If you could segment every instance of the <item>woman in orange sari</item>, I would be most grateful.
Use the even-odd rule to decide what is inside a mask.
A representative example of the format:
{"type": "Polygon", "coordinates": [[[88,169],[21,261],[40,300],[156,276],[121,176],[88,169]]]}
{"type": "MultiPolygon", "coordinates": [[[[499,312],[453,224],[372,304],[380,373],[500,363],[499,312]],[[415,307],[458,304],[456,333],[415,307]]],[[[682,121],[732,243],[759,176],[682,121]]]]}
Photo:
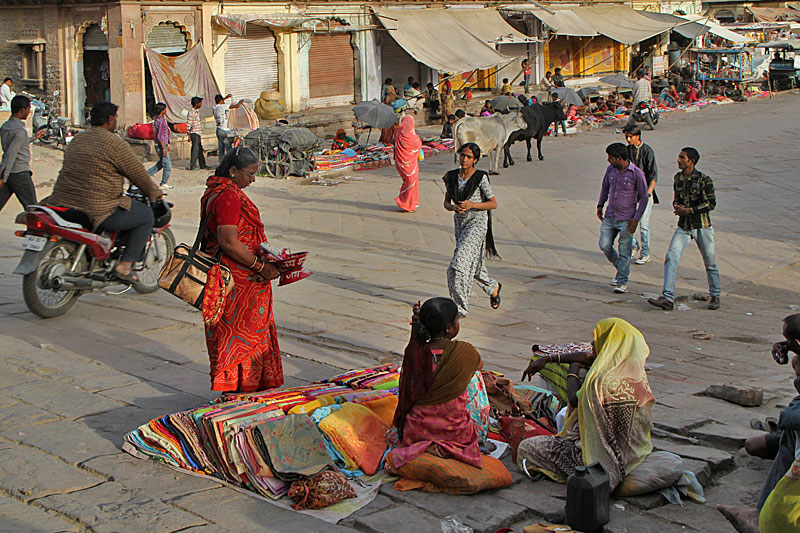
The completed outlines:
{"type": "Polygon", "coordinates": [[[419,154],[422,147],[421,141],[415,130],[415,125],[413,117],[409,115],[402,118],[399,126],[394,135],[394,152],[395,166],[403,181],[400,193],[395,201],[402,210],[408,212],[414,212],[419,205],[418,179],[419,175],[419,154]]]}
{"type": "Polygon", "coordinates": [[[284,381],[276,330],[272,308],[272,288],[270,282],[282,273],[276,266],[260,259],[260,244],[267,241],[259,210],[242,190],[254,182],[260,161],[251,150],[245,147],[239,147],[227,153],[213,175],[207,179],[207,189],[201,200],[201,216],[211,212],[201,250],[215,256],[221,255],[221,262],[231,270],[235,284],[226,301],[222,316],[217,324],[205,326],[206,340],[210,361],[211,390],[227,392],[250,392],[280,387],[284,381]]]}

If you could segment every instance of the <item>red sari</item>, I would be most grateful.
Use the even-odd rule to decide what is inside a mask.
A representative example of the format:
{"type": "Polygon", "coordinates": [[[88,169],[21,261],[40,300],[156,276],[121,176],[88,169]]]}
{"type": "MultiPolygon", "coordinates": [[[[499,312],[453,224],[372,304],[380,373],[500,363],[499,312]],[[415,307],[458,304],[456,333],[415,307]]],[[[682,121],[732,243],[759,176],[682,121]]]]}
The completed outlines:
{"type": "Polygon", "coordinates": [[[394,135],[394,152],[395,166],[403,181],[399,195],[395,200],[396,204],[403,210],[409,212],[414,212],[419,205],[419,192],[418,188],[419,170],[419,154],[423,144],[415,131],[414,119],[411,115],[403,117],[399,128],[394,135]]]}
{"type": "MultiPolygon", "coordinates": [[[[223,252],[221,262],[231,269],[235,285],[227,299],[221,320],[215,325],[205,325],[206,340],[210,361],[211,390],[249,392],[280,387],[284,382],[280,353],[272,308],[272,290],[270,282],[255,282],[248,279],[254,272],[235,261],[223,252]]],[[[215,255],[218,251],[217,228],[221,225],[237,225],[238,237],[251,253],[260,254],[260,243],[267,241],[258,209],[245,193],[228,178],[213,176],[207,180],[207,189],[201,200],[201,210],[208,204],[213,214],[207,226],[203,250],[215,255]]]]}

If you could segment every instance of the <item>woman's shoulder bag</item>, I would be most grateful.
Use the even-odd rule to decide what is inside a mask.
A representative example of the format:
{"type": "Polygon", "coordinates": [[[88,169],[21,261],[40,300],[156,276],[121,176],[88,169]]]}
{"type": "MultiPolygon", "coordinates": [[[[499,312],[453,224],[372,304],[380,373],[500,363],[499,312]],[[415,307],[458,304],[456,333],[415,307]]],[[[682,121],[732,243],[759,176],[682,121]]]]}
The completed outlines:
{"type": "Polygon", "coordinates": [[[220,262],[221,248],[215,257],[199,249],[207,226],[211,216],[211,210],[207,207],[207,212],[202,219],[195,242],[191,247],[184,243],[177,245],[171,258],[164,266],[159,276],[158,286],[203,312],[204,320],[207,324],[215,324],[221,316],[226,296],[230,293],[234,285],[233,277],[229,268],[220,262]],[[204,301],[206,294],[213,297],[204,301]]]}

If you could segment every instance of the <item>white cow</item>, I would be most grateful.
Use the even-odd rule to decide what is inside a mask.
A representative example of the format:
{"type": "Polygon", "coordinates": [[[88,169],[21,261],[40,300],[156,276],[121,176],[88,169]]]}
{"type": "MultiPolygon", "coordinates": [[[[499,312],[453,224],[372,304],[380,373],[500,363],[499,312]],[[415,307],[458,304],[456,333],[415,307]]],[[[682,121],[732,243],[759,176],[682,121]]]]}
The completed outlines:
{"type": "Polygon", "coordinates": [[[494,150],[494,156],[489,159],[489,174],[495,175],[499,174],[500,159],[503,152],[503,148],[511,133],[522,129],[526,129],[527,125],[520,112],[515,111],[507,114],[496,113],[490,116],[478,117],[465,117],[455,122],[453,129],[453,137],[455,141],[455,148],[457,153],[459,147],[470,142],[477,144],[483,154],[489,155],[494,150]]]}

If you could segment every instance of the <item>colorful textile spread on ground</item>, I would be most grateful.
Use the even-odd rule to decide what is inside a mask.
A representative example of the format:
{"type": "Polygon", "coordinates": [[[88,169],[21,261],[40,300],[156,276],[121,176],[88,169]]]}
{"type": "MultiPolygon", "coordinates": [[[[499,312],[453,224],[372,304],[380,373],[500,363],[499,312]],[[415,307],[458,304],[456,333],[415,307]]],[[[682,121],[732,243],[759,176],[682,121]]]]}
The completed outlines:
{"type": "Polygon", "coordinates": [[[346,475],[357,496],[321,509],[304,509],[299,511],[335,523],[370,502],[387,476],[382,469],[387,447],[385,436],[391,425],[397,403],[398,366],[390,364],[367,369],[354,370],[312,385],[227,396],[205,405],[152,420],[126,435],[123,449],[137,457],[155,460],[196,475],[212,476],[233,487],[243,489],[285,508],[291,508],[292,501],[287,495],[293,482],[305,481],[327,469],[336,468],[346,475]]]}
{"type": "MultiPolygon", "coordinates": [[[[393,145],[376,144],[342,150],[326,150],[315,155],[315,171],[322,172],[345,169],[355,171],[378,168],[392,165],[393,145]]],[[[422,148],[425,158],[441,151],[453,150],[454,142],[451,138],[442,140],[438,139],[423,140],[422,148]]]]}
{"type": "MultiPolygon", "coordinates": [[[[227,395],[201,406],[151,420],[125,436],[123,450],[138,458],[155,460],[196,476],[211,476],[231,487],[284,508],[296,510],[335,524],[374,499],[382,483],[393,478],[383,470],[389,448],[387,442],[397,405],[400,370],[397,364],[385,364],[376,367],[352,370],[310,385],[244,394],[227,395]],[[353,491],[319,473],[332,471],[342,472],[353,491]],[[323,508],[314,508],[330,501],[339,501],[323,508]],[[328,487],[336,488],[329,494],[325,493],[328,487]]],[[[515,393],[509,380],[505,380],[516,398],[525,400],[534,434],[538,434],[561,405],[545,390],[521,386],[515,393]],[[550,410],[546,417],[533,410],[535,406],[550,410]]],[[[503,402],[500,396],[497,404],[490,396],[489,401],[496,416],[500,416],[503,402]]],[[[497,419],[491,416],[494,440],[505,441],[506,437],[498,434],[497,419]]]]}

